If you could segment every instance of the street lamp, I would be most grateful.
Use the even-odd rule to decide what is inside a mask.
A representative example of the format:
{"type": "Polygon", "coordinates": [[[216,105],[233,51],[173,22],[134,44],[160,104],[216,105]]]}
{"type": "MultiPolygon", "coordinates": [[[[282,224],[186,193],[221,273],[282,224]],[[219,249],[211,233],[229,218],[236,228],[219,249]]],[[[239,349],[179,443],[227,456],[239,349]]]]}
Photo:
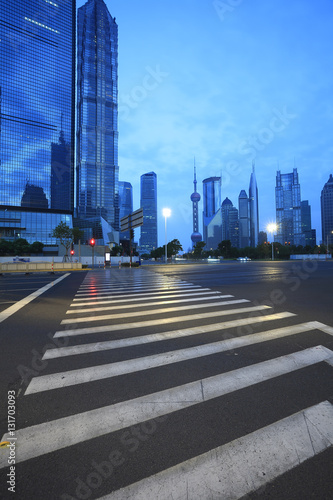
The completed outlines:
{"type": "Polygon", "coordinates": [[[268,233],[271,233],[272,237],[272,262],[274,259],[274,249],[273,244],[274,234],[277,230],[277,225],[274,223],[270,223],[269,225],[268,223],[267,229],[268,233]]]}
{"type": "Polygon", "coordinates": [[[165,217],[165,263],[167,263],[167,218],[170,217],[171,213],[171,210],[168,208],[164,208],[162,212],[164,217],[165,217]]]}

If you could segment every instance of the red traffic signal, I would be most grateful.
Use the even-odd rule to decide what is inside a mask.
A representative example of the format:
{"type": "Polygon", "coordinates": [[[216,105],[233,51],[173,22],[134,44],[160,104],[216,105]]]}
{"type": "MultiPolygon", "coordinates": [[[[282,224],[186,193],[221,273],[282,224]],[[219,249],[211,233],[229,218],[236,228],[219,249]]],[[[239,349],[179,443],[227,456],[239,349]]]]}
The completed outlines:
{"type": "Polygon", "coordinates": [[[70,252],[71,255],[74,255],[75,253],[74,249],[73,248],[70,252]]]}
{"type": "Polygon", "coordinates": [[[89,243],[92,247],[95,246],[95,239],[93,238],[91,238],[89,242],[89,243]]]}

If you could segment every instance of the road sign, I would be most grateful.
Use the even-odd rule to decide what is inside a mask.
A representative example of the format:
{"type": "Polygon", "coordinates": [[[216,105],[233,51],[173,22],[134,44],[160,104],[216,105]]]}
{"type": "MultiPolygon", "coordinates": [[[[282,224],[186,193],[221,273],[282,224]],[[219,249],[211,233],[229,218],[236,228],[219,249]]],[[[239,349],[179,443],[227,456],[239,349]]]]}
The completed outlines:
{"type": "Polygon", "coordinates": [[[121,224],[120,229],[121,227],[121,232],[123,232],[140,226],[143,225],[143,208],[140,208],[131,214],[122,218],[120,222],[121,224]]]}

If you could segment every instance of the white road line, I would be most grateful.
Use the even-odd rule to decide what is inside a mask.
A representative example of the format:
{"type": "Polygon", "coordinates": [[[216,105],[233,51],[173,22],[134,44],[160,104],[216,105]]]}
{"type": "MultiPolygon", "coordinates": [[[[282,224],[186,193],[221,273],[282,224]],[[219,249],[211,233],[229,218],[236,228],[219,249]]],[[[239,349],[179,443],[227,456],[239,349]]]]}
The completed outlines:
{"type": "Polygon", "coordinates": [[[200,291],[196,290],[186,290],[186,293],[175,293],[175,291],[159,292],[148,293],[140,294],[128,294],[116,295],[110,294],[109,296],[103,297],[99,299],[97,298],[92,301],[91,302],[91,298],[87,299],[81,299],[86,302],[79,301],[81,302],[72,303],[69,307],[80,307],[88,305],[111,304],[111,303],[124,302],[140,301],[148,299],[155,300],[167,298],[173,298],[187,296],[194,296],[203,294],[208,293],[220,295],[219,297],[230,298],[234,295],[221,295],[216,291],[212,291],[208,288],[204,288],[200,291]]]}
{"type": "MultiPolygon", "coordinates": [[[[16,460],[20,462],[80,443],[155,418],[169,414],[174,412],[230,393],[306,367],[324,361],[332,356],[332,352],[321,345],[298,352],[222,374],[137,398],[48,422],[15,431],[17,449],[16,460]]],[[[7,454],[3,448],[0,455],[0,468],[8,467],[7,454]]],[[[10,435],[4,434],[2,441],[10,440],[10,435]]]]}
{"type": "Polygon", "coordinates": [[[322,323],[318,322],[314,322],[318,325],[317,328],[325,333],[330,334],[328,335],[333,335],[333,327],[331,327],[322,323]]]}
{"type": "MultiPolygon", "coordinates": [[[[65,387],[118,376],[181,362],[228,351],[233,342],[222,340],[189,348],[174,350],[164,353],[132,359],[128,359],[124,361],[89,367],[85,368],[36,377],[33,378],[28,387],[25,394],[35,393],[57,388],[65,387]]],[[[244,345],[252,345],[251,335],[248,335],[243,338],[244,345]]]]}
{"type": "Polygon", "coordinates": [[[240,299],[228,301],[222,301],[219,297],[220,302],[217,300],[216,302],[182,306],[156,309],[152,309],[145,311],[133,312],[114,314],[108,314],[97,316],[91,316],[76,318],[71,318],[62,320],[60,324],[71,324],[110,320],[126,318],[148,316],[162,314],[167,314],[174,313],[180,311],[188,311],[194,309],[206,308],[213,307],[223,307],[229,305],[244,303],[248,303],[250,301],[246,299],[240,299]]]}
{"type": "MultiPolygon", "coordinates": [[[[268,306],[254,306],[252,307],[235,309],[224,311],[217,311],[206,313],[197,314],[152,320],[143,321],[121,324],[90,327],[68,330],[59,331],[54,334],[54,338],[58,338],[62,337],[91,334],[116,331],[154,326],[168,325],[174,323],[181,322],[192,321],[235,314],[241,314],[245,313],[265,310],[271,308],[268,306]]],[[[239,319],[232,322],[234,327],[258,323],[266,321],[288,318],[296,315],[293,313],[283,312],[271,315],[263,316],[259,316],[252,318],[239,319]]]]}
{"type": "MultiPolygon", "coordinates": [[[[141,290],[145,291],[153,290],[170,289],[170,287],[171,286],[157,284],[151,285],[147,285],[119,287],[112,286],[107,289],[99,290],[93,289],[89,291],[79,289],[76,295],[80,297],[86,295],[94,295],[96,294],[100,295],[111,292],[109,290],[116,291],[124,291],[131,292],[129,291],[137,292],[141,290]]],[[[178,284],[177,286],[173,285],[171,287],[179,289],[187,288],[189,285],[182,285],[178,284]]]]}
{"type": "MultiPolygon", "coordinates": [[[[53,359],[61,357],[84,354],[133,346],[179,338],[223,330],[229,327],[231,322],[217,323],[200,327],[196,327],[180,330],[170,331],[162,333],[101,342],[85,344],[81,345],[50,349],[46,351],[42,359],[53,359]]],[[[247,345],[255,344],[274,339],[314,330],[313,323],[309,322],[300,324],[240,337],[224,340],[225,350],[235,349],[247,345]]]]}
{"type": "Polygon", "coordinates": [[[2,322],[39,296],[70,275],[70,273],[66,273],[66,274],[42,287],[26,297],[17,302],[0,313],[0,322],[2,322]]]}
{"type": "Polygon", "coordinates": [[[175,500],[194,499],[238,499],[262,487],[288,471],[294,468],[333,445],[333,404],[325,401],[219,447],[102,497],[98,500],[145,500],[149,498],[164,500],[171,498],[175,500]]]}
{"type": "MultiPolygon", "coordinates": [[[[188,302],[194,302],[210,300],[221,300],[221,296],[216,294],[216,292],[208,292],[208,294],[200,293],[200,297],[196,297],[184,298],[184,295],[180,296],[180,298],[172,300],[167,300],[168,298],[164,300],[155,302],[151,302],[144,299],[146,302],[138,304],[133,304],[132,301],[123,300],[120,302],[125,302],[125,304],[100,307],[89,308],[85,307],[83,309],[75,310],[71,309],[66,312],[66,314],[85,314],[89,312],[93,312],[110,311],[114,310],[118,311],[124,309],[128,309],[148,307],[160,305],[164,305],[177,304],[188,302]]],[[[250,302],[248,299],[246,302],[250,302]]]]}

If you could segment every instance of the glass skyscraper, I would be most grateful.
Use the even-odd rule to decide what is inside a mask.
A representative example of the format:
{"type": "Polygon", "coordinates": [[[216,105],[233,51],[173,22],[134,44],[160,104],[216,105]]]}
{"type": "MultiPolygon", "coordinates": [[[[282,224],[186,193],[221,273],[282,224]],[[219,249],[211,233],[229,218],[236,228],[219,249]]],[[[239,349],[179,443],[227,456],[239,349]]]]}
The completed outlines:
{"type": "Polygon", "coordinates": [[[321,193],[321,212],[322,234],[322,238],[323,244],[328,245],[333,245],[333,177],[331,173],[328,180],[324,186],[321,193]]]}
{"type": "Polygon", "coordinates": [[[249,190],[249,210],[250,232],[250,246],[255,248],[258,244],[259,232],[259,208],[258,191],[255,173],[254,162],[252,166],[252,171],[250,179],[249,190]]]}
{"type": "Polygon", "coordinates": [[[118,89],[118,27],[115,20],[110,14],[103,0],[88,0],[86,4],[78,9],[77,118],[77,206],[79,219],[84,220],[101,217],[116,231],[119,231],[119,216],[118,181],[119,177],[118,156],[118,89]]]}
{"type": "MultiPolygon", "coordinates": [[[[207,246],[207,241],[208,237],[207,228],[210,223],[213,219],[215,215],[221,207],[221,177],[211,177],[203,180],[203,240],[207,246]]],[[[206,248],[210,248],[209,246],[206,248]]]]}
{"type": "Polygon", "coordinates": [[[143,210],[143,225],[141,226],[140,247],[140,253],[148,253],[157,248],[158,244],[157,231],[157,178],[156,173],[150,172],[141,176],[141,199],[140,206],[143,210]]]}
{"type": "MultiPolygon", "coordinates": [[[[132,185],[128,182],[119,181],[119,199],[120,217],[119,215],[120,221],[124,217],[129,215],[129,214],[133,213],[133,194],[132,185]]],[[[125,239],[130,240],[130,234],[129,230],[120,233],[120,240],[125,239]]]]}
{"type": "Polygon", "coordinates": [[[274,240],[282,244],[303,245],[305,241],[302,233],[301,200],[300,187],[297,168],[294,168],[292,173],[283,174],[279,171],[277,171],[275,192],[276,198],[276,215],[277,233],[274,240]]]}
{"type": "Polygon", "coordinates": [[[250,230],[249,207],[249,200],[245,190],[241,190],[238,200],[239,212],[239,247],[242,248],[248,247],[250,243],[250,230]]]}
{"type": "Polygon", "coordinates": [[[1,30],[0,59],[1,68],[0,87],[0,232],[5,239],[25,238],[31,243],[38,240],[46,244],[52,244],[56,242],[51,233],[61,220],[71,226],[74,203],[74,166],[73,162],[75,110],[75,26],[76,1],[56,0],[52,1],[28,0],[0,1],[0,24],[1,30]]]}

